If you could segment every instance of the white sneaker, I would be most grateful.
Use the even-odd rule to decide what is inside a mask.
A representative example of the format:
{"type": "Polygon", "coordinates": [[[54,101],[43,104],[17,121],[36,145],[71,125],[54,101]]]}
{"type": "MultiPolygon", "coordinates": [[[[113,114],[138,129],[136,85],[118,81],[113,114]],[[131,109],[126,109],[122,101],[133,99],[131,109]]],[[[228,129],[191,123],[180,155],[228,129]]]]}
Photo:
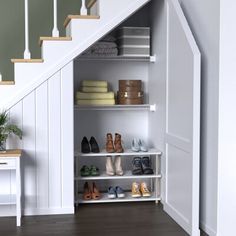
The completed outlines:
{"type": "Polygon", "coordinates": [[[139,152],[140,150],[139,140],[135,138],[132,140],[131,148],[133,152],[139,152]]]}
{"type": "Polygon", "coordinates": [[[140,139],[138,144],[139,144],[140,151],[144,152],[148,152],[148,150],[147,146],[144,141],[140,139]]]}

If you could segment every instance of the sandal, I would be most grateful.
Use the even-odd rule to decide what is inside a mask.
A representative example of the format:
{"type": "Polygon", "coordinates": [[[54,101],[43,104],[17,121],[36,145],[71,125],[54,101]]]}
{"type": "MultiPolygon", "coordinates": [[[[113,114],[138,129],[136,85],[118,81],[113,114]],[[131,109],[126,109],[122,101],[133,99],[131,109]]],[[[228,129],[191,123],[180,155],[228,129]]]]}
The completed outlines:
{"type": "Polygon", "coordinates": [[[93,165],[91,165],[90,170],[90,175],[93,176],[99,176],[99,169],[93,165]]]}
{"type": "Polygon", "coordinates": [[[85,165],[81,168],[80,173],[82,177],[85,177],[90,176],[90,170],[88,166],[85,165]]]}

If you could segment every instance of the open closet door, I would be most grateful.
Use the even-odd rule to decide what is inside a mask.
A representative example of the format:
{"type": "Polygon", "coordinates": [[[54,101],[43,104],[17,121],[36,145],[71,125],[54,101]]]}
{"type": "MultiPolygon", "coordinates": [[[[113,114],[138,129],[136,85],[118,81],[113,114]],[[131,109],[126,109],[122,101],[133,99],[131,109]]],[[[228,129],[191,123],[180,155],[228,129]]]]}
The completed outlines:
{"type": "Polygon", "coordinates": [[[200,163],[199,159],[200,137],[200,53],[179,3],[177,0],[167,0],[168,44],[167,54],[168,54],[167,60],[168,68],[166,90],[166,134],[165,138],[166,144],[166,197],[164,205],[165,211],[180,225],[191,235],[196,236],[200,236],[199,225],[199,167],[200,163]]]}

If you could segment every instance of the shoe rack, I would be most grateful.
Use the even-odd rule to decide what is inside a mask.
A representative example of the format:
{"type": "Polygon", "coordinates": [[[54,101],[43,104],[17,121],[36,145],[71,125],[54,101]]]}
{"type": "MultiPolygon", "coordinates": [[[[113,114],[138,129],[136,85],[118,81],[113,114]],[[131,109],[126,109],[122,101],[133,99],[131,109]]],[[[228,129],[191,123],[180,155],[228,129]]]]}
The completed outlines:
{"type": "Polygon", "coordinates": [[[155,149],[151,149],[147,152],[134,152],[131,150],[126,150],[122,153],[107,153],[104,149],[99,153],[90,153],[86,154],[79,152],[75,152],[75,196],[75,204],[76,206],[80,204],[99,203],[126,202],[153,201],[157,203],[161,200],[160,195],[160,185],[161,177],[160,168],[161,170],[160,164],[161,152],[155,149]],[[132,158],[136,156],[149,156],[151,160],[153,169],[155,174],[149,175],[132,175],[132,170],[124,170],[124,175],[120,176],[111,176],[107,175],[105,171],[101,172],[99,176],[95,176],[81,177],[79,171],[79,164],[82,158],[89,158],[93,163],[93,158],[101,158],[105,166],[105,160],[106,156],[121,156],[124,160],[132,162],[132,158]],[[94,182],[98,183],[100,181],[107,181],[111,182],[114,180],[120,181],[119,182],[122,187],[122,182],[127,180],[140,182],[143,180],[148,181],[150,184],[151,196],[149,197],[133,198],[131,194],[131,185],[130,187],[130,191],[126,189],[125,194],[125,198],[108,199],[107,192],[101,192],[101,198],[98,200],[84,200],[82,191],[78,187],[78,182],[94,182]]]}

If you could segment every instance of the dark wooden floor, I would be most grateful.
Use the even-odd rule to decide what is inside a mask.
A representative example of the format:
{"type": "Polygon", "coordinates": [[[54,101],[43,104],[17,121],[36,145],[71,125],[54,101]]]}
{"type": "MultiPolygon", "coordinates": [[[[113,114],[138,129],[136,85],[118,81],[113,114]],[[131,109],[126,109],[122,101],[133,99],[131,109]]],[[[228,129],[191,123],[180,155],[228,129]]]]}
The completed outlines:
{"type": "Polygon", "coordinates": [[[24,217],[22,220],[22,227],[17,229],[15,226],[15,218],[0,218],[0,235],[3,236],[183,236],[188,235],[163,211],[161,205],[156,206],[154,203],[130,203],[128,204],[113,204],[91,205],[84,205],[79,207],[76,215],[45,216],[29,217],[24,217]]]}

